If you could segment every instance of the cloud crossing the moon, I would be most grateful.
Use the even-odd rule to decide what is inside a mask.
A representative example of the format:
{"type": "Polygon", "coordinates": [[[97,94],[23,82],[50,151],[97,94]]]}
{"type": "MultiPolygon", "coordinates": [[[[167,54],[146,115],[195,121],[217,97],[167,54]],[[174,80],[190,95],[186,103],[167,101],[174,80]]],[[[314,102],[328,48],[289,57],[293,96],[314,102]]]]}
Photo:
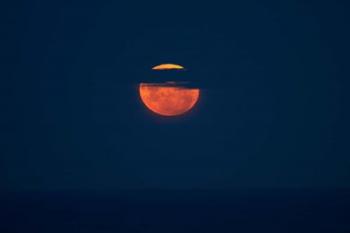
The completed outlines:
{"type": "MultiPolygon", "coordinates": [[[[200,89],[187,87],[188,82],[183,81],[179,82],[172,80],[159,82],[155,82],[147,83],[139,83],[139,90],[140,98],[147,108],[153,112],[163,116],[176,116],[184,114],[189,111],[194,107],[198,100],[200,95],[200,89]]],[[[151,69],[157,71],[172,70],[182,70],[186,69],[183,66],[175,64],[163,64],[155,66],[151,69]]]]}

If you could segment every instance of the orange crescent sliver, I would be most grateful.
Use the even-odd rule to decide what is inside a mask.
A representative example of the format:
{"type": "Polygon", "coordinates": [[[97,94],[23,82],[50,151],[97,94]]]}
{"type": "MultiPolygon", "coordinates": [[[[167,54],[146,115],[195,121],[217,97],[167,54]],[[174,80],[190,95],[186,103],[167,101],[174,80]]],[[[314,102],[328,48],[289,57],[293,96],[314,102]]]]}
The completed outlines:
{"type": "Polygon", "coordinates": [[[154,70],[183,70],[184,68],[183,66],[176,64],[162,64],[155,66],[151,69],[154,70]]]}

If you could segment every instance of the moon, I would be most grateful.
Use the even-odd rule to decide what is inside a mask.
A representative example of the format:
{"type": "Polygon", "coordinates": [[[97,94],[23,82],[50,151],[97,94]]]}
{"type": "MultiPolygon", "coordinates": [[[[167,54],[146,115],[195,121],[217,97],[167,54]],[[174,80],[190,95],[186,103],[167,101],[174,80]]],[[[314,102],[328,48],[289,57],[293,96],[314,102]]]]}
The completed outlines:
{"type": "Polygon", "coordinates": [[[154,70],[184,70],[184,67],[180,65],[176,64],[162,64],[155,66],[151,69],[154,70]]]}
{"type": "MultiPolygon", "coordinates": [[[[160,83],[139,83],[139,93],[142,101],[147,108],[153,112],[163,116],[177,116],[182,115],[186,113],[192,109],[198,101],[200,93],[200,89],[196,88],[190,88],[176,85],[176,82],[172,82],[168,82],[160,83]]],[[[174,70],[184,69],[184,67],[179,65],[173,64],[163,64],[151,68],[154,70],[169,70],[176,69],[174,70]]]]}

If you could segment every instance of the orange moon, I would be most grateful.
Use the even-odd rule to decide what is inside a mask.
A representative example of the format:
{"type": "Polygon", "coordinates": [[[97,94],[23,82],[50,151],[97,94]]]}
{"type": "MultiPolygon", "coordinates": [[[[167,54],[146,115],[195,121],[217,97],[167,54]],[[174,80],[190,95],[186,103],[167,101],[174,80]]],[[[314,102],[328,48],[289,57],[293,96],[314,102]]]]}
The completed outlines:
{"type": "MultiPolygon", "coordinates": [[[[193,108],[198,101],[200,93],[200,90],[197,88],[191,88],[179,86],[176,86],[176,82],[167,82],[163,83],[143,83],[139,84],[139,93],[142,101],[149,110],[160,115],[165,116],[176,116],[181,115],[187,112],[193,108]]],[[[162,64],[164,65],[159,65],[152,68],[154,70],[169,70],[176,69],[174,70],[184,69],[182,66],[173,64],[162,64]]]]}
{"type": "Polygon", "coordinates": [[[152,70],[184,70],[184,67],[180,65],[176,64],[171,64],[167,63],[169,64],[161,64],[153,67],[152,70]]]}

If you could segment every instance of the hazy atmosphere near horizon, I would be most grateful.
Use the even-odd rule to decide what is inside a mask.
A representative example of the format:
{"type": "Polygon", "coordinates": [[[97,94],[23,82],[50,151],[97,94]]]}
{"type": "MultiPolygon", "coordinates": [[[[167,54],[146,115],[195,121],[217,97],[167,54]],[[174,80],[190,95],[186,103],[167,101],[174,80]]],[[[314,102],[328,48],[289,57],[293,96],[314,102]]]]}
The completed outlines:
{"type": "Polygon", "coordinates": [[[350,232],[350,219],[349,78],[349,14],[350,4],[346,1],[259,0],[233,1],[225,5],[217,3],[206,4],[161,2],[155,5],[145,2],[136,4],[107,1],[22,1],[5,3],[1,8],[2,28],[1,32],[0,123],[0,233],[57,232],[268,232],[350,232]]]}

